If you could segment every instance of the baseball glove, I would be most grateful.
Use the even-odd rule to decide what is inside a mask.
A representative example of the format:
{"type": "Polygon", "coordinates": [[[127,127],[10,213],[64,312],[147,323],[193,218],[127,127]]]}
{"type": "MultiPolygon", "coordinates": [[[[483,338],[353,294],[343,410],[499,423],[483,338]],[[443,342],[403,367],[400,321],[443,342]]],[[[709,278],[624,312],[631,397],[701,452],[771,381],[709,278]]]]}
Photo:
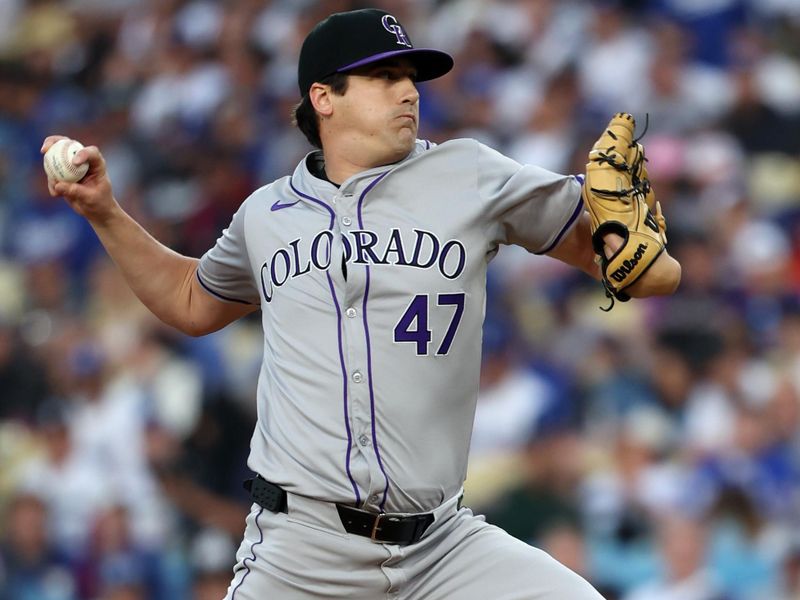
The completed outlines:
{"type": "Polygon", "coordinates": [[[590,214],[593,248],[599,259],[606,296],[611,299],[611,305],[603,310],[611,310],[615,300],[626,301],[631,298],[624,290],[637,281],[655,261],[666,247],[666,224],[648,178],[644,148],[634,136],[635,120],[630,114],[617,112],[590,152],[582,192],[586,208],[590,214]],[[622,237],[623,243],[610,257],[606,257],[604,235],[615,233],[622,237]]]}

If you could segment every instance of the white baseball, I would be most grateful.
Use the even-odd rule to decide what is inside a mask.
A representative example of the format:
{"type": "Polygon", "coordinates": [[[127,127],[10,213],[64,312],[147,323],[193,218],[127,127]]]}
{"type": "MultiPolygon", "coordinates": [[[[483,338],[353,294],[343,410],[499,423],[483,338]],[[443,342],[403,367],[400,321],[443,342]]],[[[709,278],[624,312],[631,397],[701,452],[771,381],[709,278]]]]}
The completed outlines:
{"type": "Polygon", "coordinates": [[[85,147],[79,142],[71,139],[61,139],[54,143],[45,154],[43,160],[44,169],[49,179],[59,181],[71,183],[80,181],[85,176],[89,168],[88,162],[78,165],[73,164],[73,159],[77,152],[85,147]]]}

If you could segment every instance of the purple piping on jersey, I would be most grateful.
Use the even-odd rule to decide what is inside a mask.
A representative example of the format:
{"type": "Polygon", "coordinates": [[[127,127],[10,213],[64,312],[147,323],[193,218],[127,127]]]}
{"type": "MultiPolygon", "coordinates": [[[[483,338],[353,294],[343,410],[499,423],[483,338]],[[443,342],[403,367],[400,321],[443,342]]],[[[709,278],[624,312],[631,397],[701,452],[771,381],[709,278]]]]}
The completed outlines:
{"type": "Polygon", "coordinates": [[[260,535],[259,541],[252,544],[251,547],[252,558],[246,557],[243,561],[246,571],[241,580],[232,591],[231,600],[234,600],[237,592],[244,582],[245,578],[250,574],[250,566],[246,564],[249,559],[254,563],[256,561],[255,550],[254,551],[255,546],[261,544],[264,538],[264,533],[259,524],[258,523],[258,519],[264,511],[263,506],[255,518],[255,523],[259,531],[260,535]]]}
{"type": "MultiPolygon", "coordinates": [[[[367,350],[367,361],[368,381],[370,400],[370,409],[372,433],[372,441],[378,463],[385,480],[385,485],[379,509],[383,512],[388,493],[389,483],[387,474],[383,465],[377,441],[376,428],[374,392],[372,374],[370,337],[367,316],[367,302],[369,293],[370,281],[370,267],[366,264],[366,279],[364,296],[362,308],[362,316],[366,338],[367,350]]],[[[375,185],[388,174],[388,170],[374,179],[365,189],[360,196],[357,207],[359,227],[364,229],[362,210],[363,201],[367,194],[373,189],[375,185]]]]}
{"type": "MultiPolygon", "coordinates": [[[[344,420],[347,433],[347,439],[348,445],[345,465],[347,474],[353,489],[357,506],[361,502],[358,487],[352,475],[350,467],[352,445],[352,435],[349,422],[349,413],[347,397],[347,377],[343,349],[342,326],[342,318],[340,308],[331,277],[328,271],[326,274],[337,315],[337,325],[338,347],[343,384],[343,402],[344,420]]],[[[333,230],[335,215],[334,211],[322,200],[308,195],[301,192],[295,187],[290,179],[289,183],[292,190],[299,196],[321,205],[327,209],[330,214],[331,218],[329,230],[333,230]]]]}
{"type": "Polygon", "coordinates": [[[426,149],[426,150],[430,149],[430,141],[426,140],[425,139],[426,149]]]}
{"type": "Polygon", "coordinates": [[[581,197],[577,206],[567,222],[551,244],[545,249],[534,254],[545,254],[551,251],[560,241],[563,236],[582,212],[583,204],[583,198],[581,197]]]}
{"type": "Polygon", "coordinates": [[[250,302],[238,299],[225,296],[217,292],[212,289],[204,282],[200,276],[199,271],[196,271],[196,276],[199,282],[204,289],[213,295],[219,298],[224,300],[243,304],[248,305],[253,305],[250,302]]]}
{"type": "Polygon", "coordinates": [[[342,344],[342,317],[340,307],[334,289],[333,283],[329,273],[325,273],[327,278],[336,310],[337,316],[337,329],[340,363],[342,371],[343,385],[343,395],[344,419],[347,431],[348,447],[346,461],[346,471],[352,485],[357,505],[361,502],[359,490],[351,473],[350,466],[352,446],[352,437],[349,424],[349,417],[347,397],[347,376],[342,344]]]}

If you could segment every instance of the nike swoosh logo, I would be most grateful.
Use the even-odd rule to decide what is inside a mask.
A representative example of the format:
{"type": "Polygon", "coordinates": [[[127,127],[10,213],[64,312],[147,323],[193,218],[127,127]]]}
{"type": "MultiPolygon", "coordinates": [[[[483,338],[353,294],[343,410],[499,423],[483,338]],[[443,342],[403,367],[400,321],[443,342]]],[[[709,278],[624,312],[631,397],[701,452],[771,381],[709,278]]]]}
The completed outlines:
{"type": "Polygon", "coordinates": [[[299,200],[289,203],[284,203],[282,204],[280,200],[277,200],[271,207],[271,211],[275,211],[279,210],[293,206],[299,202],[299,200]]]}

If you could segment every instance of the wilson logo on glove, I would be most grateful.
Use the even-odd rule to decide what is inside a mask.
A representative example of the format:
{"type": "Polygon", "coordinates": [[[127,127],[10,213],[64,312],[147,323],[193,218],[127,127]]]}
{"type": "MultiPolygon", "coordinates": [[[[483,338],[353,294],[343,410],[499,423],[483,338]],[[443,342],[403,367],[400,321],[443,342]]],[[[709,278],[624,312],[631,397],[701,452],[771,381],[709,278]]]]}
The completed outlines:
{"type": "Polygon", "coordinates": [[[641,243],[638,247],[631,259],[624,260],[621,266],[610,275],[616,282],[621,283],[634,269],[644,255],[649,245],[641,243]]]}

